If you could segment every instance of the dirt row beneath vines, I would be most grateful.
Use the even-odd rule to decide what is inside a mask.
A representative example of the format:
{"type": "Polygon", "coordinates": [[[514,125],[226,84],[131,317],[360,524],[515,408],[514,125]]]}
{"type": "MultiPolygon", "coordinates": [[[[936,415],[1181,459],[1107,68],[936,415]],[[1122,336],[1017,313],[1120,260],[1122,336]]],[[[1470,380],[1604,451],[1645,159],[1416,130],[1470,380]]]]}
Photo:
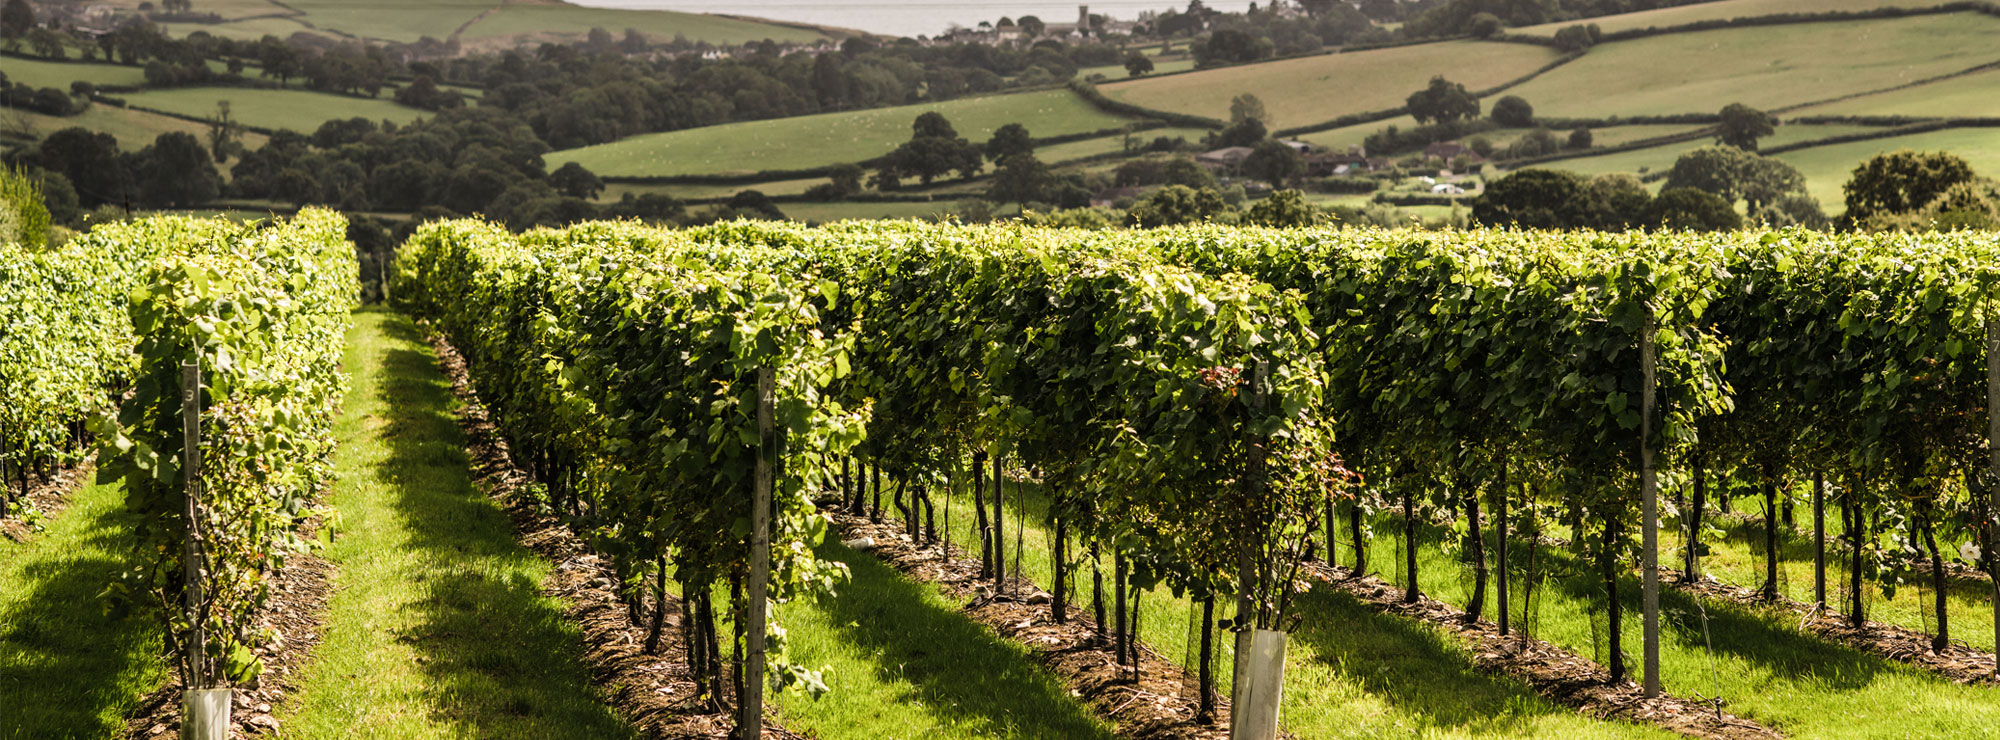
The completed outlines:
{"type": "MultiPolygon", "coordinates": [[[[51,479],[29,487],[29,492],[22,500],[25,510],[34,512],[44,519],[51,519],[61,514],[68,506],[73,492],[87,483],[95,471],[94,460],[87,459],[76,465],[58,470],[51,479]]],[[[23,518],[6,516],[6,511],[0,511],[0,536],[16,542],[24,542],[33,537],[36,529],[23,518]]]]}
{"type": "Polygon", "coordinates": [[[1712,578],[1700,578],[1691,582],[1683,580],[1678,569],[1661,567],[1661,580],[1679,589],[1714,599],[1757,607],[1782,609],[1799,619],[1800,628],[1819,637],[1868,653],[1918,666],[1938,673],[1960,684],[2000,685],[1994,678],[1995,654],[1979,650],[1954,640],[1942,651],[1931,650],[1931,636],[1904,627],[1870,620],[1857,629],[1831,605],[1826,609],[1781,596],[1777,602],[1766,601],[1755,589],[1722,582],[1712,578]]]}
{"type": "Polygon", "coordinates": [[[1614,719],[1654,725],[1686,736],[1708,740],[1768,740],[1784,736],[1772,728],[1722,712],[1719,706],[1666,694],[1650,699],[1644,697],[1642,687],[1631,680],[1612,682],[1607,668],[1542,640],[1501,635],[1496,625],[1485,620],[1467,621],[1463,610],[1427,596],[1414,603],[1404,603],[1402,590],[1371,575],[1355,579],[1350,569],[1309,562],[1302,569],[1305,575],[1353,596],[1377,612],[1415,619],[1449,631],[1470,648],[1474,664],[1482,670],[1509,675],[1525,681],[1538,693],[1552,701],[1600,719],[1614,719]]]}
{"type": "MultiPolygon", "coordinates": [[[[670,599],[660,655],[644,654],[647,629],[634,622],[613,588],[617,581],[608,561],[593,553],[576,533],[539,508],[531,496],[521,495],[530,477],[513,464],[507,447],[475,393],[461,355],[439,335],[426,333],[461,405],[456,417],[466,437],[476,487],[506,509],[522,543],[554,566],[541,589],[565,605],[565,616],[581,629],[586,663],[609,704],[647,738],[726,738],[735,723],[732,714],[699,703],[683,637],[678,599],[670,599]]],[[[781,727],[767,709],[763,736],[771,738],[799,738],[781,727]]]]}
{"type": "MultiPolygon", "coordinates": [[[[277,735],[280,723],[272,715],[272,710],[294,691],[314,648],[321,642],[327,605],[332,589],[329,583],[335,569],[330,562],[314,553],[292,555],[290,562],[276,572],[269,601],[257,614],[256,623],[273,629],[278,639],[253,651],[265,666],[263,673],[247,686],[238,686],[234,695],[231,719],[241,737],[264,737],[277,735]]],[[[149,694],[127,715],[123,738],[179,738],[182,709],[180,676],[170,670],[166,684],[149,694]]]]}
{"type": "Polygon", "coordinates": [[[1034,658],[1106,719],[1114,723],[1116,736],[1141,740],[1220,740],[1227,737],[1229,710],[1226,688],[1218,688],[1216,721],[1212,724],[1197,723],[1198,696],[1182,687],[1196,685],[1181,665],[1140,644],[1140,681],[1134,685],[1130,670],[1116,663],[1114,646],[1098,638],[1087,606],[1069,605],[1066,624],[1055,623],[1048,593],[1025,579],[1009,580],[1005,594],[996,594],[992,580],[980,578],[980,558],[952,545],[947,558],[944,544],[915,544],[896,522],[873,524],[868,519],[827,507],[844,539],[872,538],[867,553],[911,578],[936,585],[954,599],[967,601],[962,613],[1000,635],[1029,649],[1034,658]]]}

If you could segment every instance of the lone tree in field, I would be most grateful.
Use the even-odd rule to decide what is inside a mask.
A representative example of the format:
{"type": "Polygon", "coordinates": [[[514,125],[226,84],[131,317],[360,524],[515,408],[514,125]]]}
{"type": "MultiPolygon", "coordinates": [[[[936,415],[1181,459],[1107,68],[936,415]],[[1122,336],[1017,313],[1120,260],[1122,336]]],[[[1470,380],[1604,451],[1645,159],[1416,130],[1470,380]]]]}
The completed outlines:
{"type": "Polygon", "coordinates": [[[1016,155],[1032,155],[1034,150],[1033,137],[1024,125],[1017,123],[1009,123],[999,128],[985,144],[984,149],[986,157],[996,163],[1016,155]]]}
{"type": "Polygon", "coordinates": [[[1153,72],[1155,68],[1154,62],[1143,53],[1134,51],[1124,59],[1123,64],[1129,76],[1141,76],[1153,72]]]}
{"type": "Polygon", "coordinates": [[[1777,123],[1775,116],[1739,103],[1732,103],[1721,110],[1716,135],[1716,143],[1752,152],[1756,152],[1758,139],[1772,134],[1777,123]]]}
{"type": "Polygon", "coordinates": [[[1462,84],[1450,82],[1441,76],[1434,76],[1426,89],[1412,93],[1406,100],[1406,106],[1413,117],[1420,123],[1446,123],[1478,117],[1480,110],[1479,101],[1462,84]]]}
{"type": "Polygon", "coordinates": [[[985,153],[980,147],[959,136],[947,118],[935,112],[927,112],[914,119],[912,138],[884,157],[876,181],[884,189],[894,189],[903,177],[917,177],[924,186],[954,171],[962,178],[970,178],[984,169],[985,153]]]}
{"type": "Polygon", "coordinates": [[[1254,119],[1267,126],[1272,122],[1262,100],[1253,94],[1243,93],[1232,98],[1230,106],[1230,120],[1232,125],[1240,124],[1248,120],[1254,119]]]}
{"type": "Polygon", "coordinates": [[[1524,128],[1533,125],[1534,112],[1530,103],[1520,96],[1508,95],[1495,102],[1490,115],[1495,122],[1507,127],[1524,128]]]}
{"type": "Polygon", "coordinates": [[[597,197],[605,188],[603,181],[593,173],[576,162],[568,162],[550,174],[550,184],[559,192],[568,197],[588,200],[597,197]]]}

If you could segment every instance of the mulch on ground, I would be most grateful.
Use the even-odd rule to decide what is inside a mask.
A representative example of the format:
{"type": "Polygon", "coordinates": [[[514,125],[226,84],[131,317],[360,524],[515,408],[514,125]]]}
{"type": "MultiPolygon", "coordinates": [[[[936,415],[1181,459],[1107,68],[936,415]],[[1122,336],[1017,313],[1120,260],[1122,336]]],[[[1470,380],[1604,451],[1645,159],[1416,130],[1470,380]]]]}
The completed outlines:
{"type": "MultiPolygon", "coordinates": [[[[71,494],[79,487],[86,485],[95,471],[94,460],[87,459],[76,465],[58,470],[51,479],[29,487],[29,493],[21,499],[24,510],[34,512],[44,519],[56,517],[68,506],[71,494]]],[[[6,511],[0,511],[0,536],[16,542],[25,542],[35,534],[35,528],[23,518],[6,516],[6,511]]]]}
{"type": "Polygon", "coordinates": [[[1486,671],[1514,676],[1528,683],[1539,695],[1593,717],[1654,725],[1686,736],[1711,740],[1767,740],[1784,737],[1774,729],[1723,712],[1718,704],[1699,702],[1667,694],[1645,699],[1641,685],[1629,680],[1613,682],[1607,668],[1542,640],[1500,635],[1497,625],[1484,620],[1468,621],[1463,610],[1424,595],[1415,603],[1404,603],[1402,589],[1370,575],[1355,579],[1350,569],[1309,562],[1301,570],[1308,577],[1345,592],[1376,611],[1418,620],[1448,631],[1469,646],[1475,666],[1486,671]]]}
{"type": "Polygon", "coordinates": [[[1952,641],[1941,651],[1932,650],[1930,635],[1901,626],[1869,620],[1857,628],[1834,607],[1823,608],[1781,596],[1777,602],[1767,600],[1756,590],[1707,578],[1685,581],[1679,570],[1661,568],[1661,580],[1683,590],[1714,599],[1764,608],[1781,609],[1798,618],[1801,630],[1867,653],[1918,666],[1938,673],[1960,684],[2000,685],[1994,677],[1996,654],[1975,649],[1960,641],[1952,641]]]}
{"type": "MultiPolygon", "coordinates": [[[[703,703],[697,694],[680,623],[679,600],[670,596],[659,656],[644,653],[647,629],[633,621],[614,588],[617,581],[608,561],[598,555],[574,532],[524,492],[531,478],[513,464],[507,445],[475,393],[462,356],[441,335],[426,333],[461,404],[456,417],[466,437],[476,487],[507,509],[521,543],[553,565],[541,591],[565,604],[565,616],[578,626],[584,640],[584,658],[606,701],[647,738],[726,738],[734,724],[734,715],[703,703]]],[[[763,735],[768,738],[799,738],[779,725],[772,709],[767,709],[763,735]]],[[[726,665],[723,683],[730,683],[726,665]]]]}
{"type": "MultiPolygon", "coordinates": [[[[331,563],[317,554],[297,554],[275,574],[270,601],[259,612],[256,619],[275,630],[278,640],[254,650],[266,668],[251,685],[235,687],[231,717],[240,737],[275,737],[280,725],[271,712],[293,691],[313,648],[321,641],[327,603],[332,591],[329,581],[335,569],[331,563]]],[[[145,697],[126,719],[124,738],[179,738],[182,710],[180,677],[171,671],[165,684],[145,697]]]]}
{"type": "Polygon", "coordinates": [[[1036,660],[1091,706],[1098,715],[1114,723],[1117,737],[1150,740],[1219,740],[1227,736],[1229,705],[1225,687],[1218,687],[1217,715],[1213,725],[1197,722],[1198,696],[1182,687],[1195,686],[1184,667],[1140,643],[1139,680],[1135,685],[1129,669],[1116,663],[1114,645],[1098,638],[1087,605],[1070,604],[1066,624],[1055,623],[1050,594],[1024,579],[1010,579],[1004,593],[997,593],[991,578],[981,578],[979,557],[952,545],[948,553],[943,543],[917,544],[895,522],[871,523],[868,519],[823,506],[830,512],[843,539],[871,538],[867,553],[915,580],[935,584],[953,599],[967,602],[962,612],[1005,638],[1028,648],[1036,660]]]}

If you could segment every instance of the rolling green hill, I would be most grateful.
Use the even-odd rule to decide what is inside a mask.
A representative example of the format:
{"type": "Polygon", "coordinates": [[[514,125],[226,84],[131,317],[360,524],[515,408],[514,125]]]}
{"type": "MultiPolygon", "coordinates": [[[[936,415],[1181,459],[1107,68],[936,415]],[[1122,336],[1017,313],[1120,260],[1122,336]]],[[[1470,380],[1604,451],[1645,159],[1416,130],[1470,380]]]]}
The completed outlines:
{"type": "Polygon", "coordinates": [[[1227,120],[1231,98],[1247,92],[1261,98],[1273,120],[1265,122],[1275,129],[1319,123],[1347,114],[1402,107],[1406,97],[1438,74],[1476,90],[1497,86],[1528,74],[1559,57],[1554,50],[1532,45],[1454,41],[1365,51],[1305,57],[1109,84],[1099,89],[1110,98],[1148,108],[1227,120]]]}
{"type": "Polygon", "coordinates": [[[1949,0],[1715,0],[1704,2],[1612,16],[1521,27],[1510,32],[1529,35],[1552,36],[1561,28],[1579,24],[1595,24],[1605,33],[1651,28],[1665,28],[1701,22],[1786,14],[1841,12],[1855,12],[1887,7],[1914,8],[1934,7],[1945,4],[1949,0]]]}
{"type": "Polygon", "coordinates": [[[302,133],[310,133],[329,120],[359,117],[377,121],[388,120],[405,123],[429,114],[425,111],[403,106],[385,98],[368,99],[310,91],[244,88],[176,88],[123,94],[119,96],[132,106],[203,118],[213,116],[220,101],[229,100],[233,117],[244,124],[269,129],[288,129],[302,133]]]}
{"type": "Polygon", "coordinates": [[[2000,19],[1971,12],[1903,18],[1754,27],[1673,34],[1599,45],[1579,59],[1509,91],[1530,101],[1538,114],[1575,117],[1632,116],[1715,111],[1737,101],[1761,109],[1777,109],[1916,82],[2000,60],[2000,48],[1993,43],[2000,30],[2000,19]]]}
{"type": "Polygon", "coordinates": [[[961,136],[983,142],[996,129],[1008,123],[1022,123],[1038,138],[1116,128],[1127,120],[1098,110],[1065,89],[951,100],[945,102],[747,122],[636,136],[617,142],[549,153],[543,158],[553,167],[572,160],[600,175],[630,177],[699,174],[720,174],[804,169],[869,159],[885,154],[910,136],[912,121],[922,113],[935,111],[947,116],[961,136]]]}

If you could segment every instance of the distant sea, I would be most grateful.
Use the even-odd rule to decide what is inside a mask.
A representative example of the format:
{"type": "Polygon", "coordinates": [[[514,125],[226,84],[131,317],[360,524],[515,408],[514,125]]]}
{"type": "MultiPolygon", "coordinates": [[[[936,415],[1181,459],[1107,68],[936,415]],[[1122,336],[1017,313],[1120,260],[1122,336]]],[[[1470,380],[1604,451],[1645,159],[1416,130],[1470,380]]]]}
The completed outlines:
{"type": "MultiPolygon", "coordinates": [[[[979,22],[1033,15],[1048,23],[1074,23],[1078,17],[1078,3],[1042,2],[952,2],[948,0],[865,0],[861,2],[802,2],[798,0],[569,0],[576,4],[595,7],[638,9],[654,9],[757,17],[855,29],[886,35],[903,36],[936,35],[955,25],[974,28],[979,22]]],[[[1091,13],[1132,21],[1143,11],[1186,7],[1186,0],[1100,0],[1088,3],[1091,13]]],[[[1246,9],[1250,1],[1205,0],[1206,7],[1233,12],[1246,9]]]]}

